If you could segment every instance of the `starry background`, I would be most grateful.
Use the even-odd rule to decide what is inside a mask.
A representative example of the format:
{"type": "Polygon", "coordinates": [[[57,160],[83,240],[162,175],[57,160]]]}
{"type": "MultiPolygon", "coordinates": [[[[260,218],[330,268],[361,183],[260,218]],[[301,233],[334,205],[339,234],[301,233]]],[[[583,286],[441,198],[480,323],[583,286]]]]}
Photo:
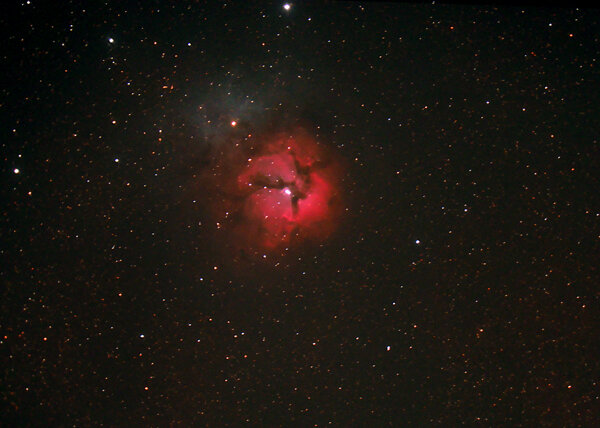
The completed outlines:
{"type": "Polygon", "coordinates": [[[283,3],[70,2],[59,6],[30,1],[3,8],[1,113],[2,165],[0,364],[1,425],[10,426],[228,426],[495,425],[591,426],[599,418],[600,396],[598,259],[600,206],[598,125],[600,91],[598,10],[380,3],[298,3],[285,10],[283,3]],[[196,183],[237,137],[230,120],[258,133],[275,123],[300,123],[344,161],[343,184],[346,205],[340,232],[322,243],[240,261],[227,255],[206,204],[216,194],[196,183]]]}

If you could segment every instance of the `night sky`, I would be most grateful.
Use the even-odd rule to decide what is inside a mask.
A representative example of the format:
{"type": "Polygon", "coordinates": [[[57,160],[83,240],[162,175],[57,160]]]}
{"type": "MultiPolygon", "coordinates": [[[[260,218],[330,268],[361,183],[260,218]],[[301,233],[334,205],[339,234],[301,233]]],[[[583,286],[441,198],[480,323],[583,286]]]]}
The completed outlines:
{"type": "Polygon", "coordinates": [[[600,416],[599,170],[600,67],[599,10],[587,9],[386,3],[182,2],[41,2],[30,0],[3,6],[0,105],[2,215],[0,219],[0,425],[7,426],[539,426],[593,426],[600,416]]]}

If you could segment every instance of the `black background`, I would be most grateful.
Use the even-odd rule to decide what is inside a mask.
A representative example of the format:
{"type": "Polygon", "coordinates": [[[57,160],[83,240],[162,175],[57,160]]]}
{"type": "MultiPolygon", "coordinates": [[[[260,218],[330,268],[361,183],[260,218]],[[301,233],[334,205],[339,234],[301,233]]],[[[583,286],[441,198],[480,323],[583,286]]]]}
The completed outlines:
{"type": "Polygon", "coordinates": [[[386,3],[297,3],[286,12],[282,3],[92,2],[44,3],[33,1],[2,10],[1,147],[2,159],[0,397],[3,426],[240,426],[401,426],[405,425],[590,426],[598,419],[600,370],[598,338],[599,130],[598,10],[386,3]],[[276,254],[251,254],[244,261],[229,255],[207,207],[217,195],[197,182],[244,132],[265,133],[298,122],[342,160],[346,209],[338,233],[320,245],[306,245],[276,254]]]}

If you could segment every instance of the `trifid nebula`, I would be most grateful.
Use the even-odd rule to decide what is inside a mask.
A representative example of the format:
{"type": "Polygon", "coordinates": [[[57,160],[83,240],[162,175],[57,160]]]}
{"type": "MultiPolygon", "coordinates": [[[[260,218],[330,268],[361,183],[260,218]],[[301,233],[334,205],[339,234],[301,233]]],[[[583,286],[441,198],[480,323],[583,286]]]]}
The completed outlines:
{"type": "Polygon", "coordinates": [[[0,220],[0,426],[13,427],[239,427],[428,427],[594,427],[600,417],[600,10],[573,6],[376,2],[18,1],[2,6],[1,166],[3,211],[0,220]]]}
{"type": "Polygon", "coordinates": [[[223,219],[217,224],[218,228],[230,226],[235,233],[231,239],[241,251],[253,249],[254,253],[264,250],[280,251],[281,247],[297,246],[302,240],[325,241],[340,223],[339,212],[342,205],[342,190],[339,186],[336,172],[339,168],[331,155],[325,154],[316,141],[299,129],[273,136],[262,136],[255,138],[250,134],[232,147],[227,148],[227,156],[211,170],[210,175],[214,179],[203,186],[217,194],[214,211],[216,215],[223,214],[223,219]]]}

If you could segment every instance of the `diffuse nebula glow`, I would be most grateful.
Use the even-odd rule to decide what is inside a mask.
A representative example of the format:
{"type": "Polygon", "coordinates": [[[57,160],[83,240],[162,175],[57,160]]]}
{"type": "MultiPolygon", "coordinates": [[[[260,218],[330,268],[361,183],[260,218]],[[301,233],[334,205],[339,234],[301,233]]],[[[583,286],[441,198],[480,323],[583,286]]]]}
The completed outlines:
{"type": "Polygon", "coordinates": [[[298,129],[290,133],[262,137],[259,141],[249,139],[238,145],[238,156],[224,156],[215,169],[216,185],[220,190],[220,197],[216,198],[213,205],[213,212],[221,218],[219,225],[230,238],[233,244],[247,250],[275,250],[304,241],[321,242],[335,231],[342,209],[340,186],[340,164],[304,130],[298,129]]]}

